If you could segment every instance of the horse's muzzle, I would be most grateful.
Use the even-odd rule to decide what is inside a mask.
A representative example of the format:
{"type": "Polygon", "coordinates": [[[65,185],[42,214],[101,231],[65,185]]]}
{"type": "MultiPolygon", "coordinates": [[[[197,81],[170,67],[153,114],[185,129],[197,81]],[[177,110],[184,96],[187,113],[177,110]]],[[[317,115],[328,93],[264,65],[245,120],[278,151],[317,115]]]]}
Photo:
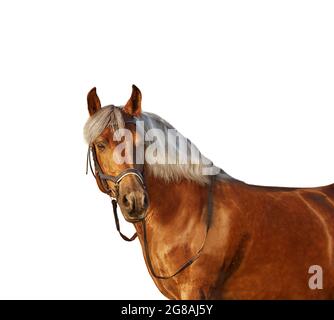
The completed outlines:
{"type": "Polygon", "coordinates": [[[126,221],[133,223],[138,222],[145,219],[147,211],[148,205],[148,197],[146,191],[142,192],[143,191],[132,191],[120,197],[119,202],[123,215],[126,221]]]}

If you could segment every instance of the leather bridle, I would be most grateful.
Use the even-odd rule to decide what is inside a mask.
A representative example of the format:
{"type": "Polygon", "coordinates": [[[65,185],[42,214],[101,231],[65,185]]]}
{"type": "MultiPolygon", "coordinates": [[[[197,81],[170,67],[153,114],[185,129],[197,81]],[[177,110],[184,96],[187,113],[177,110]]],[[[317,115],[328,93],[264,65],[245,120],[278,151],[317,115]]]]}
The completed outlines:
{"type": "MultiPolygon", "coordinates": [[[[127,176],[132,175],[136,176],[144,189],[146,189],[142,172],[143,171],[136,168],[128,168],[122,171],[119,175],[115,176],[109,175],[104,174],[99,163],[97,159],[96,152],[93,146],[89,146],[88,151],[87,158],[87,162],[86,175],[88,172],[88,165],[95,179],[99,179],[102,187],[102,191],[110,196],[117,201],[119,194],[119,185],[123,178],[127,176]],[[108,180],[113,182],[114,185],[114,189],[110,189],[107,183],[108,180]],[[95,168],[95,174],[92,167],[90,154],[92,154],[95,168]]],[[[143,166],[140,167],[143,168],[143,166]]]]}
{"type": "Polygon", "coordinates": [[[132,175],[136,176],[144,189],[146,189],[143,176],[139,170],[135,168],[128,168],[123,171],[117,176],[108,175],[104,174],[99,164],[94,147],[89,145],[87,155],[86,174],[88,174],[88,167],[89,167],[101,191],[109,195],[111,199],[116,227],[117,230],[122,238],[126,241],[134,241],[137,237],[137,233],[134,233],[132,237],[128,237],[121,232],[117,210],[117,205],[119,193],[119,185],[123,178],[127,176],[132,175]],[[110,189],[107,182],[108,180],[113,182],[115,188],[110,189]],[[95,170],[95,174],[91,162],[91,155],[92,153],[95,170]]]}
{"type": "MultiPolygon", "coordinates": [[[[101,191],[109,195],[111,198],[116,228],[122,238],[126,241],[134,241],[137,237],[137,233],[134,233],[132,237],[128,237],[121,232],[117,211],[117,207],[119,192],[119,185],[125,176],[133,175],[138,179],[144,189],[146,189],[143,173],[144,166],[142,166],[140,170],[136,168],[130,168],[126,169],[116,176],[108,175],[104,174],[99,164],[94,147],[89,145],[87,155],[86,174],[88,174],[88,167],[89,167],[101,191]],[[114,189],[110,189],[107,182],[108,180],[113,182],[114,186],[114,189]],[[91,153],[93,157],[95,172],[94,172],[91,161],[91,153]]],[[[150,271],[153,276],[158,279],[170,279],[178,274],[188,267],[199,258],[205,244],[211,223],[213,211],[213,191],[215,176],[210,176],[210,182],[208,190],[207,203],[207,211],[206,232],[202,243],[197,253],[193,256],[177,269],[177,271],[172,274],[167,276],[157,275],[153,267],[149,251],[147,236],[146,223],[145,217],[134,222],[141,222],[143,231],[144,252],[146,261],[150,271]]]]}

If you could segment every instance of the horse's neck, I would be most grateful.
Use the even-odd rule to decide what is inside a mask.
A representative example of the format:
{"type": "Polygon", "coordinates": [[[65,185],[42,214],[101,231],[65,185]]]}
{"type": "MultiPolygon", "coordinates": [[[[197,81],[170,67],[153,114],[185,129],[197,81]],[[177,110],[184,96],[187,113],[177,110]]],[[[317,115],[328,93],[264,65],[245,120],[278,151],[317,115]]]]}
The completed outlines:
{"type": "MultiPolygon", "coordinates": [[[[202,234],[205,230],[208,187],[199,185],[195,183],[187,181],[182,181],[178,183],[168,183],[148,175],[146,178],[146,184],[149,197],[149,205],[147,217],[147,228],[148,242],[157,250],[161,250],[161,245],[165,244],[170,247],[184,245],[185,243],[190,246],[190,249],[195,248],[200,244],[202,234]],[[194,235],[196,231],[199,236],[199,242],[194,235]]],[[[141,243],[143,239],[142,227],[138,223],[136,227],[141,243]]]]}
{"type": "Polygon", "coordinates": [[[161,225],[175,225],[177,221],[175,220],[184,220],[183,225],[187,220],[196,219],[201,213],[201,209],[207,198],[207,187],[204,187],[192,182],[185,180],[178,183],[167,183],[160,179],[148,177],[147,182],[147,187],[150,203],[148,215],[148,220],[161,225]]]}

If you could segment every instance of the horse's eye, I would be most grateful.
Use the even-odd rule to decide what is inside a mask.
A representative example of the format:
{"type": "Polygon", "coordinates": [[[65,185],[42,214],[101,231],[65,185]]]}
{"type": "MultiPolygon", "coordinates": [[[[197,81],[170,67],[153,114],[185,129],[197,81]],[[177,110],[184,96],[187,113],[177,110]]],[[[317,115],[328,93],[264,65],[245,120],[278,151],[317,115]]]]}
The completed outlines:
{"type": "Polygon", "coordinates": [[[105,145],[103,143],[99,143],[96,145],[99,150],[102,151],[105,149],[105,145]]]}

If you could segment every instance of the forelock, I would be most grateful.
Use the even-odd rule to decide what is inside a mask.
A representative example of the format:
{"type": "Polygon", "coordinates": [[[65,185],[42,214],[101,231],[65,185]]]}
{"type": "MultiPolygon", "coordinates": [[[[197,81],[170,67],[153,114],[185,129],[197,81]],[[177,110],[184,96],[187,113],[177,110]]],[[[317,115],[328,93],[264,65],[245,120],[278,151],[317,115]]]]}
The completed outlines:
{"type": "Polygon", "coordinates": [[[122,114],[120,108],[112,105],[102,108],[89,118],[86,123],[84,127],[84,138],[88,144],[92,144],[98,136],[102,133],[104,129],[109,128],[114,132],[117,132],[118,129],[124,128],[124,122],[122,114]]]}

